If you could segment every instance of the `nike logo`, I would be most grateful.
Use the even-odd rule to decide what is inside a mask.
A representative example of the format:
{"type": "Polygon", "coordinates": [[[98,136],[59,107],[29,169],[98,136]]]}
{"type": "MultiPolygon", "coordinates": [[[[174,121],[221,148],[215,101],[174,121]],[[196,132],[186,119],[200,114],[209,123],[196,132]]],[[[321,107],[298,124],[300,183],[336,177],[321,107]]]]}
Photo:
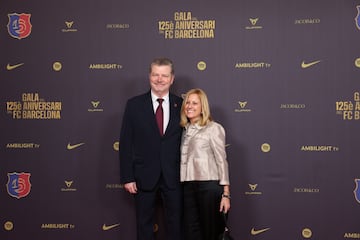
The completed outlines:
{"type": "Polygon", "coordinates": [[[103,224],[102,229],[105,231],[112,229],[120,225],[121,224],[115,224],[107,226],[106,224],[103,224]]]}
{"type": "Polygon", "coordinates": [[[19,64],[13,65],[7,64],[6,69],[9,70],[9,71],[19,67],[23,65],[25,63],[21,63],[19,64]]]}
{"type": "Polygon", "coordinates": [[[72,150],[79,147],[84,144],[86,143],[82,143],[71,145],[73,144],[68,143],[67,148],[68,150],[72,150]]]}
{"type": "Polygon", "coordinates": [[[301,64],[301,66],[303,69],[308,68],[322,61],[320,60],[316,60],[318,61],[308,62],[310,63],[305,63],[305,62],[304,60],[301,64]]]}
{"type": "Polygon", "coordinates": [[[251,235],[257,235],[269,230],[271,228],[266,228],[258,230],[255,230],[253,227],[251,230],[251,235]]]}

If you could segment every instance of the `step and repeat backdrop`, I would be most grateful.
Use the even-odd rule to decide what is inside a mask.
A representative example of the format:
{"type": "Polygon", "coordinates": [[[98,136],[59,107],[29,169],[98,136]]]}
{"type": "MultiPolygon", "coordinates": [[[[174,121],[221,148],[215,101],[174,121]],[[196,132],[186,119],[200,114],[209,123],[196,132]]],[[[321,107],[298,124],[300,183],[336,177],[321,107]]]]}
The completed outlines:
{"type": "MultiPolygon", "coordinates": [[[[190,88],[202,88],[208,93],[213,117],[225,127],[227,135],[227,153],[230,166],[232,201],[229,223],[233,238],[256,240],[285,239],[343,240],[360,239],[360,113],[360,1],[350,0],[289,1],[281,0],[268,1],[232,0],[227,1],[203,0],[186,1],[178,0],[130,1],[120,0],[39,1],[1,0],[0,7],[0,144],[0,239],[5,240],[136,239],[135,226],[135,211],[132,197],[124,191],[119,181],[119,135],[125,103],[128,98],[149,90],[148,67],[154,57],[165,56],[174,60],[176,76],[172,91],[181,96],[190,88]]],[[[164,239],[164,226],[159,203],[159,214],[153,226],[157,239],[164,239]]]]}

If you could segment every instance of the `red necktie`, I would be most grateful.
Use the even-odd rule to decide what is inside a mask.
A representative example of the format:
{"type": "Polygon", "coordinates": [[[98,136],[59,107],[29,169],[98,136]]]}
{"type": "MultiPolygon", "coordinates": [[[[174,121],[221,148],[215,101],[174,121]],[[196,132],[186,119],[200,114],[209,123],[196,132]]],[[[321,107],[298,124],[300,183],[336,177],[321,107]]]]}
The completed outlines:
{"type": "Polygon", "coordinates": [[[157,107],[155,115],[156,115],[156,120],[159,128],[160,134],[162,137],[163,135],[163,112],[162,103],[164,99],[160,98],[157,99],[157,100],[159,103],[158,107],[157,107]]]}

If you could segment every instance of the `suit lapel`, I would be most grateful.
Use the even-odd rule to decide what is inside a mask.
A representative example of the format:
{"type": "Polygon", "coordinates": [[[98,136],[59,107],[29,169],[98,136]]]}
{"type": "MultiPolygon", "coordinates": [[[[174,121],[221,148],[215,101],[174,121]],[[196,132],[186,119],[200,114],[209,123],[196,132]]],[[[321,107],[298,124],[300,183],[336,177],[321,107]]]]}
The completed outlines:
{"type": "Polygon", "coordinates": [[[179,108],[181,108],[181,106],[175,102],[174,97],[173,98],[172,94],[169,94],[169,107],[170,115],[169,122],[165,133],[165,137],[168,133],[170,133],[175,126],[175,128],[179,127],[179,108]]]}
{"type": "Polygon", "coordinates": [[[151,127],[153,130],[153,131],[159,134],[158,127],[156,122],[156,118],[154,113],[152,100],[150,90],[147,95],[146,93],[144,96],[144,120],[145,122],[147,118],[150,122],[151,127]]]}

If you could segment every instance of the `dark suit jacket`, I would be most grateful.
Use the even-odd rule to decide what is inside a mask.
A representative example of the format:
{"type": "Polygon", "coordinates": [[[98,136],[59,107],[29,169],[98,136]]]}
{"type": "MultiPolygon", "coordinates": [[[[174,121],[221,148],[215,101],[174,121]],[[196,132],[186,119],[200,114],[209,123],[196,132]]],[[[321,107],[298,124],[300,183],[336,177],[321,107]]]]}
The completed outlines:
{"type": "Polygon", "coordinates": [[[182,98],[169,93],[170,109],[170,119],[165,134],[161,138],[156,122],[150,91],[144,94],[134,97],[128,100],[124,113],[120,137],[119,147],[120,161],[120,175],[121,183],[136,182],[138,188],[142,190],[152,190],[155,186],[162,174],[166,184],[170,188],[174,188],[179,185],[180,165],[180,146],[182,130],[179,124],[180,120],[180,111],[182,102],[182,98]]]}

